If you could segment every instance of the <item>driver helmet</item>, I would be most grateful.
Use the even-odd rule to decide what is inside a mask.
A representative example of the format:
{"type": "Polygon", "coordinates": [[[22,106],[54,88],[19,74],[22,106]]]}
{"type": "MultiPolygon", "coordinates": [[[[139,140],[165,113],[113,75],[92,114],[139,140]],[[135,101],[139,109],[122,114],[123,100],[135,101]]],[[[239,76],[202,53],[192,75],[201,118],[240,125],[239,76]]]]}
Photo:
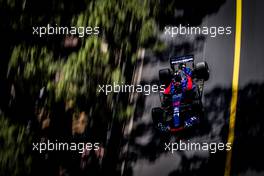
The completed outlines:
{"type": "Polygon", "coordinates": [[[182,75],[178,72],[176,72],[174,78],[174,79],[176,83],[180,83],[182,79],[181,76],[182,75]]]}
{"type": "Polygon", "coordinates": [[[186,64],[184,63],[180,63],[178,67],[179,70],[181,70],[186,67],[186,64]]]}

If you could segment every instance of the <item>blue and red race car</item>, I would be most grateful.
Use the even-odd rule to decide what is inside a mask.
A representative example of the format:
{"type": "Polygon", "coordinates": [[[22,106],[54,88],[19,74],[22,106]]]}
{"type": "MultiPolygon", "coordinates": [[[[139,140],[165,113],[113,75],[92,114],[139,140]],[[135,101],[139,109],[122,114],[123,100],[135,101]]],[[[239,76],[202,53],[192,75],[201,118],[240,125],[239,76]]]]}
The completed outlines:
{"type": "Polygon", "coordinates": [[[209,70],[207,62],[200,62],[195,65],[193,55],[186,55],[188,56],[175,57],[170,59],[171,69],[163,69],[159,71],[159,80],[160,84],[165,86],[164,91],[160,93],[161,107],[157,107],[152,109],[152,117],[155,127],[164,132],[176,132],[188,128],[192,127],[199,123],[200,119],[203,114],[203,110],[202,101],[201,101],[204,82],[209,79],[209,70]]]}

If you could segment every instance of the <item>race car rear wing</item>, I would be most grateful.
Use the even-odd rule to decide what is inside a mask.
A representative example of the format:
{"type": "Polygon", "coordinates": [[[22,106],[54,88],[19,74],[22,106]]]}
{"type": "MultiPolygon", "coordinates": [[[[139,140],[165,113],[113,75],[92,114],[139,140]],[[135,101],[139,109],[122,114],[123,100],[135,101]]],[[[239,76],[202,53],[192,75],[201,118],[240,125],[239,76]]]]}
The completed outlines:
{"type": "Polygon", "coordinates": [[[174,57],[170,58],[170,64],[173,65],[183,63],[189,62],[193,62],[194,60],[194,56],[192,55],[185,55],[187,56],[174,57]]]}

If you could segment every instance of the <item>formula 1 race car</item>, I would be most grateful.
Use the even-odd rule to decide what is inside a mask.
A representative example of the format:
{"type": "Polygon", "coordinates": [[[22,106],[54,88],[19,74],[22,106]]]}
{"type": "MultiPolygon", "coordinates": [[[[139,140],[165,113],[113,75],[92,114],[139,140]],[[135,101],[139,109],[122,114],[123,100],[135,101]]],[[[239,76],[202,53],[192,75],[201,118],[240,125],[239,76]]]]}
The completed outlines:
{"type": "Polygon", "coordinates": [[[188,56],[174,57],[170,59],[171,70],[170,68],[159,70],[159,83],[164,86],[164,90],[160,92],[161,107],[156,107],[152,109],[152,117],[154,125],[159,131],[166,132],[175,132],[180,131],[187,128],[190,128],[199,124],[203,114],[202,95],[204,82],[209,79],[209,70],[208,65],[205,61],[194,64],[194,55],[186,55],[188,56]]]}

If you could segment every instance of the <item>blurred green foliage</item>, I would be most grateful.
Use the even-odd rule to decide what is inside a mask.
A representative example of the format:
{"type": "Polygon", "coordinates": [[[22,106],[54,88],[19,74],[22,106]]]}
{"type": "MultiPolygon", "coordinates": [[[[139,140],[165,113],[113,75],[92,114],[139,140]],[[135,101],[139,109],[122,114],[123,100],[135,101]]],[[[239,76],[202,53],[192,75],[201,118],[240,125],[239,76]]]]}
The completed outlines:
{"type": "MultiPolygon", "coordinates": [[[[57,1],[49,0],[45,1],[25,0],[0,0],[0,18],[1,24],[0,31],[10,38],[4,44],[7,59],[6,70],[7,82],[14,87],[13,103],[9,106],[13,111],[25,109],[24,96],[16,96],[21,94],[27,95],[27,101],[36,106],[26,109],[26,115],[22,113],[21,117],[25,117],[29,114],[36,114],[28,119],[38,118],[37,109],[44,109],[51,113],[51,124],[58,120],[66,122],[65,112],[53,113],[57,108],[56,104],[62,102],[66,112],[69,107],[73,112],[87,112],[89,121],[95,121],[111,123],[113,119],[124,121],[134,113],[133,105],[128,104],[128,94],[113,94],[106,95],[98,92],[98,85],[118,83],[124,83],[131,84],[132,71],[137,59],[139,50],[143,48],[151,49],[155,52],[161,53],[167,46],[159,40],[157,36],[163,26],[173,23],[177,3],[184,7],[183,2],[154,0],[109,0],[57,1]],[[45,36],[41,38],[32,35],[32,26],[47,26],[47,24],[62,26],[87,26],[100,26],[100,34],[96,36],[87,36],[78,39],[78,47],[70,49],[64,47],[63,43],[66,36],[45,36]],[[38,105],[40,90],[44,87],[47,92],[44,103],[38,105]],[[71,106],[66,108],[70,104],[71,106]]],[[[0,126],[1,148],[0,152],[1,172],[11,173],[16,176],[25,171],[30,172],[31,157],[25,153],[25,149],[28,139],[23,126],[15,125],[1,116],[0,126]]],[[[6,117],[11,118],[16,115],[3,110],[6,117]]],[[[55,128],[70,128],[63,125],[59,126],[55,128]]],[[[104,131],[100,126],[98,130],[104,131]]]]}
{"type": "Polygon", "coordinates": [[[14,176],[18,175],[29,174],[31,170],[32,159],[28,152],[31,139],[30,135],[26,132],[26,127],[24,126],[11,124],[8,119],[7,119],[1,115],[0,118],[0,149],[1,147],[0,154],[0,171],[1,171],[0,175],[14,175],[14,176]]]}
{"type": "MultiPolygon", "coordinates": [[[[96,100],[100,96],[97,91],[98,84],[110,84],[114,82],[125,82],[126,78],[122,74],[122,66],[126,63],[134,63],[137,50],[143,46],[154,45],[149,40],[153,39],[157,34],[157,27],[153,11],[157,10],[159,5],[147,0],[141,1],[137,0],[129,1],[100,0],[96,1],[85,1],[86,8],[66,20],[71,21],[72,26],[100,26],[100,36],[88,37],[82,39],[81,48],[76,52],[71,53],[67,58],[55,57],[55,51],[50,49],[48,45],[53,45],[48,43],[44,46],[37,43],[29,44],[25,41],[16,45],[13,50],[8,69],[16,72],[13,76],[16,81],[21,80],[20,84],[31,82],[33,84],[31,92],[36,94],[41,87],[46,87],[55,96],[55,100],[74,101],[75,106],[78,97],[85,97],[87,101],[96,100]],[[102,52],[101,49],[103,42],[106,42],[108,47],[106,52],[102,52]]],[[[28,16],[22,12],[21,19],[25,21],[32,21],[31,17],[27,19],[28,16]]],[[[41,13],[38,17],[34,17],[41,21],[43,17],[41,13]]],[[[124,112],[120,112],[121,115],[129,111],[124,107],[124,112]]],[[[45,21],[54,22],[54,17],[45,21]]],[[[10,8],[14,6],[11,4],[7,3],[10,8]]],[[[28,4],[31,1],[24,1],[28,4]]],[[[53,100],[54,97],[47,97],[53,100]]],[[[112,99],[113,94],[110,94],[111,98],[112,99]]],[[[59,11],[59,8],[54,10],[59,11]]],[[[35,25],[39,24],[36,21],[35,25]]],[[[27,6],[23,8],[27,9],[27,6]]],[[[105,101],[111,103],[113,102],[105,101]]]]}

